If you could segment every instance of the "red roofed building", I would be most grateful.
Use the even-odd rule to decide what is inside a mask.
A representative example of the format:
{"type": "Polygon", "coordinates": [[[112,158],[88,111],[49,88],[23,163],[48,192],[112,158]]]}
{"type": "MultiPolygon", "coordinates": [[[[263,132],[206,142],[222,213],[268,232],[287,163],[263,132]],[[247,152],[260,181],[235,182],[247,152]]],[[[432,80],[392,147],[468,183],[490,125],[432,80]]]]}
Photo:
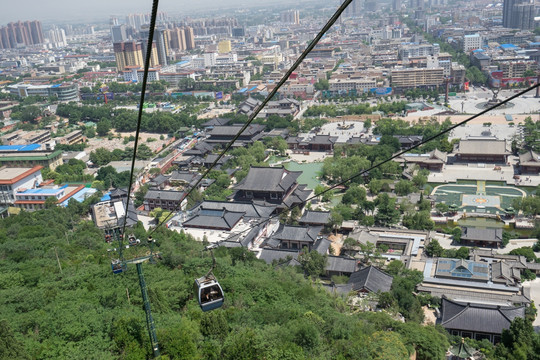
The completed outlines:
{"type": "Polygon", "coordinates": [[[15,194],[23,189],[33,189],[43,182],[41,172],[42,166],[37,166],[30,168],[29,167],[23,168],[13,168],[5,166],[0,167],[0,205],[12,205],[15,201],[15,194]]]}

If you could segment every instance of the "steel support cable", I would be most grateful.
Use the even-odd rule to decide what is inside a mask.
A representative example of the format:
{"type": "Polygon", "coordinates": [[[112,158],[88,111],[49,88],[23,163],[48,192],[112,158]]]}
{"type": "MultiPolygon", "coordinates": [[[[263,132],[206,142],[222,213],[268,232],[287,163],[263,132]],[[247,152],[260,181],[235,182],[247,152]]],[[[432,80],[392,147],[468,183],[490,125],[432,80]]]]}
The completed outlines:
{"type": "Polygon", "coordinates": [[[353,0],[345,0],[328,21],[313,40],[280,80],[276,86],[250,116],[247,122],[242,126],[240,130],[221,152],[211,165],[191,188],[186,192],[184,194],[179,202],[171,212],[167,215],[163,221],[157,224],[150,234],[152,234],[161,226],[169,220],[170,216],[174,214],[180,208],[182,203],[213,169],[252,122],[254,119],[278,91],[317,44],[324,35],[338,19],[343,12],[353,0]]]}
{"type": "MultiPolygon", "coordinates": [[[[299,203],[288,208],[290,210],[305,204],[313,199],[318,197],[336,188],[349,182],[354,179],[367,173],[379,167],[412,150],[416,149],[462,125],[466,124],[472,120],[493,110],[509,102],[514,99],[519,97],[530,91],[540,87],[540,82],[504,100],[499,103],[476,114],[458,123],[453,125],[426,139],[419,143],[399,152],[384,160],[366,169],[361,171],[354,175],[331,186],[318,194],[314,195],[299,203]]],[[[279,216],[279,214],[275,214],[264,220],[251,226],[244,230],[231,235],[228,239],[235,237],[251,230],[256,226],[262,225],[279,216]]]]}
{"type": "Polygon", "coordinates": [[[130,177],[123,224],[122,229],[122,237],[125,233],[129,211],[129,204],[133,183],[134,172],[138,145],[142,118],[144,101],[150,64],[155,26],[157,15],[159,0],[153,0],[150,25],[149,30],[149,36],[147,46],[142,85],[141,93],[135,138],[133,154],[130,172],[130,177]]]}

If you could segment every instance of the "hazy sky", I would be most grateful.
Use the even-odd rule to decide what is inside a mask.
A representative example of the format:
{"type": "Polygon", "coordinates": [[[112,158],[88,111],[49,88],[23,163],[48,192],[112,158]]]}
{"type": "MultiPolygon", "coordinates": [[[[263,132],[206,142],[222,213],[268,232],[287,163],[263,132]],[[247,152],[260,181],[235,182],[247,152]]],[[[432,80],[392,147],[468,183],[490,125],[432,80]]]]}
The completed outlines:
{"type": "MultiPolygon", "coordinates": [[[[129,13],[144,12],[150,12],[152,4],[151,0],[65,0],[0,0],[5,5],[0,5],[0,25],[19,20],[40,20],[46,22],[54,21],[59,23],[64,22],[79,22],[100,20],[107,21],[110,15],[124,16],[129,13]]],[[[282,3],[299,4],[294,0],[178,0],[159,0],[159,10],[169,12],[173,14],[189,15],[189,11],[221,7],[236,7],[282,3]]]]}

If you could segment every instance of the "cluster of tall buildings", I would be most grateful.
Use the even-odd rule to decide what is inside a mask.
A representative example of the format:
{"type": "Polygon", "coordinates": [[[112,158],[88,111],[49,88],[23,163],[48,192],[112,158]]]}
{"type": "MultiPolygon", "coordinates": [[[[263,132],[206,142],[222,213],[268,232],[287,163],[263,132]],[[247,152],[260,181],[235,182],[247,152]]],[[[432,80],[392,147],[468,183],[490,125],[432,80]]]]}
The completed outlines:
{"type": "Polygon", "coordinates": [[[503,26],[507,28],[513,28],[517,29],[530,30],[534,29],[535,4],[529,0],[504,0],[503,7],[503,26]]]}
{"type": "Polygon", "coordinates": [[[232,32],[234,28],[238,28],[238,20],[235,18],[222,17],[224,18],[201,19],[189,21],[186,25],[190,26],[196,36],[217,35],[222,35],[231,36],[232,32]]]}
{"type": "Polygon", "coordinates": [[[39,21],[27,21],[23,22],[19,21],[18,22],[9,24],[0,28],[0,49],[8,49],[37,44],[40,44],[44,42],[44,37],[41,22],[39,21]]]}
{"type": "Polygon", "coordinates": [[[281,12],[280,17],[282,23],[295,24],[299,24],[300,22],[299,10],[289,10],[281,12]]]}
{"type": "Polygon", "coordinates": [[[66,33],[64,29],[55,27],[54,28],[48,31],[47,33],[47,37],[52,46],[56,48],[67,46],[66,33]]]}
{"type": "MultiPolygon", "coordinates": [[[[129,66],[138,66],[143,67],[146,54],[146,42],[138,41],[130,40],[132,41],[127,41],[115,43],[113,45],[117,67],[119,71],[124,71],[129,66]]],[[[153,42],[150,60],[150,66],[153,67],[159,65],[157,46],[153,42]]]]}
{"type": "MultiPolygon", "coordinates": [[[[128,66],[143,66],[146,53],[146,46],[149,33],[149,28],[145,25],[134,36],[136,40],[128,39],[127,31],[130,29],[124,25],[116,25],[111,28],[115,57],[117,64],[118,70],[123,71],[128,66]]],[[[165,66],[169,64],[169,58],[171,49],[183,51],[184,50],[190,50],[195,48],[193,29],[189,27],[176,27],[171,29],[157,28],[154,32],[152,55],[150,65],[154,66],[158,65],[165,66]]]]}
{"type": "Polygon", "coordinates": [[[178,27],[168,30],[168,32],[170,43],[170,48],[180,50],[190,50],[195,48],[194,33],[193,29],[187,26],[185,27],[178,27]]]}
{"type": "MultiPolygon", "coordinates": [[[[145,25],[150,24],[151,14],[128,14],[125,19],[125,23],[133,27],[138,31],[145,25]]],[[[157,15],[156,20],[158,23],[167,21],[167,17],[166,13],[162,12],[158,12],[157,15]]],[[[115,18],[111,18],[112,25],[117,25],[119,20],[115,18]]]]}

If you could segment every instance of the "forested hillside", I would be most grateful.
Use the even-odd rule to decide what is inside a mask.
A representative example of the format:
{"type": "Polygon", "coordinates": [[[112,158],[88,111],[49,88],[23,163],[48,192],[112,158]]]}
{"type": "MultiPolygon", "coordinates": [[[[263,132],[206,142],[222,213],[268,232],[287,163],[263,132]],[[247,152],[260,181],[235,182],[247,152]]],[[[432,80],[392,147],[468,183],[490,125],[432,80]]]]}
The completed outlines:
{"type": "MultiPolygon", "coordinates": [[[[144,270],[151,300],[158,338],[164,359],[406,359],[416,351],[418,359],[441,359],[449,345],[445,331],[432,326],[424,327],[413,322],[399,323],[383,313],[368,313],[352,311],[341,298],[332,296],[291,267],[275,268],[255,259],[253,255],[240,249],[215,251],[218,265],[215,272],[226,293],[225,307],[205,314],[201,311],[193,294],[193,279],[205,275],[211,264],[211,259],[201,243],[165,229],[153,234],[163,258],[158,264],[144,264],[144,270]]],[[[0,220],[0,359],[150,359],[151,354],[137,275],[134,265],[124,274],[112,275],[109,254],[102,233],[90,221],[79,218],[87,210],[72,203],[68,208],[53,208],[0,220]]],[[[134,233],[143,240],[147,234],[139,226],[134,233]]],[[[135,255],[132,251],[148,251],[140,247],[126,251],[126,257],[135,255]]]]}

